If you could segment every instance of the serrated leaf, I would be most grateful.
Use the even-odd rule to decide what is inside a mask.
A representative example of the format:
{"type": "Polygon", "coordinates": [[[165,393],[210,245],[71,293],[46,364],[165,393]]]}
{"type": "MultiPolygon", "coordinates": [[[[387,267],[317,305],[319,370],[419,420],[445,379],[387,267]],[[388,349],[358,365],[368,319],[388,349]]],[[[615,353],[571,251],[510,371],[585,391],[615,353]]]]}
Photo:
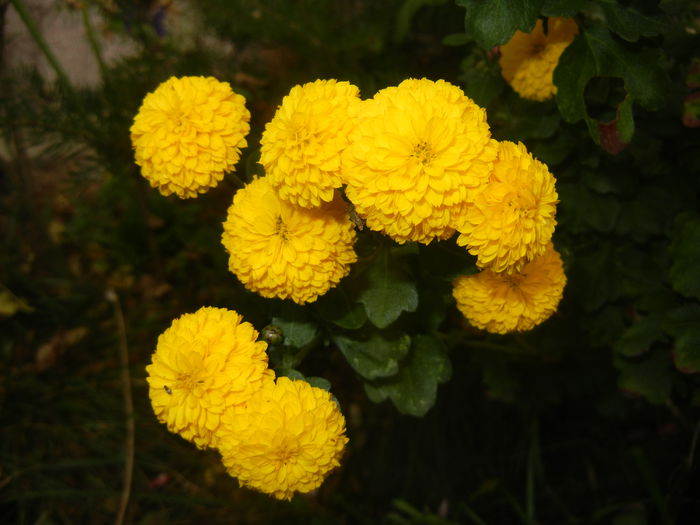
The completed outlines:
{"type": "Polygon", "coordinates": [[[472,35],[481,47],[488,49],[507,42],[517,30],[528,32],[532,30],[539,15],[543,0],[456,0],[456,3],[466,9],[465,24],[467,34],[472,35]]]}
{"type": "Polygon", "coordinates": [[[614,3],[601,2],[600,4],[606,19],[608,28],[624,39],[631,42],[635,42],[641,37],[650,37],[658,35],[664,31],[665,25],[661,19],[641,14],[640,12],[633,8],[627,8],[614,3]]]}
{"type": "Polygon", "coordinates": [[[601,137],[599,128],[601,124],[589,116],[584,96],[586,87],[593,77],[616,77],[622,79],[627,94],[621,105],[616,108],[617,116],[614,131],[621,144],[631,141],[634,128],[632,104],[637,102],[648,109],[658,109],[664,104],[669,82],[666,74],[659,64],[662,56],[659,50],[649,49],[631,50],[616,41],[604,27],[592,26],[583,31],[563,52],[553,75],[553,81],[557,88],[556,103],[564,119],[568,122],[576,122],[583,119],[596,143],[600,143],[601,137]]]}
{"type": "Polygon", "coordinates": [[[363,304],[369,320],[378,328],[385,328],[398,319],[403,311],[411,312],[415,311],[418,305],[418,294],[414,282],[410,279],[399,258],[391,256],[389,249],[380,247],[375,259],[365,275],[367,281],[366,286],[359,294],[358,301],[363,304]]]}
{"type": "Polygon", "coordinates": [[[700,216],[693,213],[685,213],[676,218],[673,231],[671,236],[672,240],[669,250],[672,262],[669,274],[669,279],[674,290],[683,295],[700,299],[700,266],[698,262],[700,258],[700,216]]]}
{"type": "Polygon", "coordinates": [[[685,305],[668,312],[664,320],[663,326],[665,330],[675,338],[675,347],[673,353],[674,362],[678,370],[687,373],[695,373],[700,372],[700,305],[694,304],[692,305],[685,305]]]}
{"type": "Polygon", "coordinates": [[[652,404],[664,404],[670,395],[672,384],[672,371],[668,364],[667,352],[658,351],[650,354],[640,361],[629,361],[624,358],[615,359],[615,365],[620,372],[617,385],[624,391],[643,396],[652,404]]]}
{"type": "Polygon", "coordinates": [[[661,58],[657,50],[645,49],[638,51],[633,51],[621,45],[613,39],[608,31],[604,27],[595,26],[587,29],[584,33],[585,39],[597,66],[597,72],[599,76],[610,76],[622,78],[626,89],[634,99],[647,109],[657,109],[664,103],[667,91],[668,81],[665,73],[659,64],[661,58]]]}
{"type": "Polygon", "coordinates": [[[357,373],[367,379],[373,379],[389,377],[398,374],[400,360],[406,356],[410,347],[410,337],[405,334],[391,334],[384,332],[372,331],[372,333],[352,336],[348,335],[337,335],[332,338],[349,363],[357,373]]]}
{"type": "Polygon", "coordinates": [[[653,343],[665,339],[660,319],[656,317],[650,316],[641,319],[626,329],[622,336],[615,345],[615,351],[619,354],[628,357],[635,357],[640,355],[649,350],[653,343]]]}
{"type": "Polygon", "coordinates": [[[451,366],[446,354],[446,350],[442,342],[432,336],[420,335],[413,339],[409,356],[401,364],[400,370],[396,377],[386,380],[365,384],[365,389],[369,398],[374,402],[380,402],[386,399],[390,398],[400,413],[422,417],[435,403],[438,384],[448,380],[451,373],[451,366]]]}

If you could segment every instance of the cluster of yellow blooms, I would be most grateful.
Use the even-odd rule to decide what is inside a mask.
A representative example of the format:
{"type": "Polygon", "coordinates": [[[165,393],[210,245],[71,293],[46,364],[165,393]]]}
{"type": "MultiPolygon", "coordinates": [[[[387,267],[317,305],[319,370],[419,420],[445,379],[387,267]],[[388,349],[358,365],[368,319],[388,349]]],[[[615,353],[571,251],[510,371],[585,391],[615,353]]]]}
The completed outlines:
{"type": "Polygon", "coordinates": [[[308,492],[318,487],[332,470],[338,466],[347,441],[344,418],[336,402],[327,391],[312,386],[304,381],[294,381],[284,377],[275,378],[274,372],[268,368],[267,343],[257,340],[258,332],[236,312],[220,308],[204,307],[194,313],[181,316],[159,337],[157,347],[147,368],[150,399],[156,415],[170,430],[193,442],[200,448],[216,448],[220,452],[225,468],[243,485],[288,501],[295,492],[308,492]]]}
{"type": "Polygon", "coordinates": [[[579,31],[576,22],[571,19],[553,17],[547,19],[547,29],[546,34],[543,25],[542,20],[538,20],[533,30],[527,34],[517,30],[510,41],[500,47],[500,56],[499,63],[501,67],[503,77],[522,98],[538,101],[544,101],[555,95],[557,89],[552,80],[554,70],[558,64],[559,58],[567,46],[572,42],[579,31]]]}
{"type": "MultiPolygon", "coordinates": [[[[353,247],[357,234],[348,212],[352,207],[372,230],[379,231],[401,244],[410,241],[426,244],[459,234],[457,242],[475,256],[482,273],[455,281],[454,295],[461,311],[475,325],[497,333],[528,329],[547,318],[557,307],[565,281],[563,272],[547,273],[556,283],[541,278],[541,265],[533,263],[548,250],[554,229],[557,199],[554,176],[521,145],[492,139],[485,111],[464,94],[460,88],[442,80],[411,79],[379,91],[370,99],[361,100],[358,88],[345,81],[319,80],[292,88],[265,129],[261,141],[261,162],[267,175],[255,179],[236,193],[224,224],[222,242],[229,254],[229,268],[247,288],[265,297],[289,298],[301,305],[316,300],[347,275],[357,258],[353,247]],[[475,296],[489,291],[495,298],[500,292],[491,284],[501,278],[512,290],[496,311],[475,296]],[[351,206],[341,196],[342,187],[351,206]]],[[[132,140],[144,175],[164,193],[190,197],[219,181],[222,171],[236,164],[250,118],[239,95],[233,94],[229,85],[211,78],[170,79],[147,96],[132,128],[132,140]],[[168,148],[155,148],[159,141],[168,148]]],[[[567,24],[553,18],[547,38],[555,38],[567,24]]]]}
{"type": "MultiPolygon", "coordinates": [[[[229,254],[229,268],[247,288],[265,297],[289,298],[300,304],[313,302],[347,275],[357,258],[353,247],[357,234],[349,213],[353,208],[371,230],[379,231],[399,243],[443,240],[459,233],[457,242],[475,256],[481,272],[454,280],[453,293],[459,309],[472,324],[493,333],[528,330],[548,318],[557,308],[566,281],[561,258],[551,245],[558,199],[553,175],[520,144],[493,140],[485,112],[453,84],[440,80],[410,79],[379,91],[369,100],[360,100],[358,88],[345,81],[321,80],[294,87],[265,128],[261,141],[261,161],[266,173],[236,192],[225,222],[222,242],[229,254]]],[[[258,333],[234,311],[206,307],[175,320],[160,337],[151,364],[147,367],[150,399],[158,419],[198,447],[218,449],[229,472],[247,486],[283,499],[315,489],[338,463],[346,443],[344,418],[330,394],[305,382],[279,378],[268,368],[266,343],[257,341],[258,333]]],[[[212,78],[188,77],[169,79],[146,97],[130,131],[138,165],[152,186],[164,194],[190,199],[219,183],[225,172],[234,168],[246,143],[250,116],[242,96],[234,93],[229,84],[212,78]]],[[[558,26],[551,25],[548,37],[553,39],[558,26]]]]}

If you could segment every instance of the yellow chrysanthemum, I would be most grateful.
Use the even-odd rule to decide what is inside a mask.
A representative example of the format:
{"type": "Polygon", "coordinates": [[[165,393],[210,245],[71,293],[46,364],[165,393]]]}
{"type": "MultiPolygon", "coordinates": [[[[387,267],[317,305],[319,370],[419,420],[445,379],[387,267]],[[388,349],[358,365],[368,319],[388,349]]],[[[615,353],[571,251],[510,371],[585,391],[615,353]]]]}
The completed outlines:
{"type": "Polygon", "coordinates": [[[218,184],[223,178],[224,172],[232,170],[240,157],[240,150],[247,145],[245,138],[249,131],[250,114],[245,105],[245,99],[233,91],[228,83],[219,81],[211,77],[173,77],[158,86],[156,90],[146,96],[130,130],[136,160],[144,177],[164,195],[176,194],[182,198],[193,198],[218,184]]]}
{"type": "Polygon", "coordinates": [[[338,283],[350,271],[350,266],[357,258],[353,248],[356,235],[352,224],[346,212],[346,205],[338,195],[333,201],[316,208],[301,208],[279,199],[266,177],[256,179],[236,193],[225,223],[222,242],[229,254],[229,268],[249,290],[259,293],[263,297],[289,298],[300,304],[312,302],[338,283]]]}
{"type": "Polygon", "coordinates": [[[269,494],[279,499],[290,500],[295,492],[307,493],[319,487],[331,471],[338,466],[347,441],[345,434],[345,420],[336,402],[327,391],[314,387],[303,381],[293,381],[285,377],[279,377],[276,383],[269,384],[252,397],[245,410],[232,410],[225,413],[218,438],[218,446],[225,466],[230,474],[239,479],[241,485],[269,494]]]}
{"type": "Polygon", "coordinates": [[[538,20],[532,32],[528,33],[517,31],[508,43],[500,47],[501,56],[499,61],[503,77],[520,96],[527,99],[542,101],[549,99],[556,93],[556,87],[553,83],[552,76],[560,57],[564,50],[574,39],[579,30],[575,20],[554,17],[548,19],[548,33],[544,34],[542,21],[538,20]]]}
{"type": "Polygon", "coordinates": [[[204,307],[194,313],[181,316],[159,337],[156,350],[152,357],[152,363],[146,367],[151,403],[158,419],[167,425],[168,429],[195,443],[200,449],[213,445],[213,434],[220,425],[221,416],[226,409],[244,404],[258,390],[267,382],[273,382],[274,373],[268,369],[267,344],[257,340],[258,332],[236,312],[220,308],[204,307]]]}
{"type": "Polygon", "coordinates": [[[469,252],[477,257],[477,263],[481,268],[488,267],[497,272],[517,271],[527,262],[544,251],[552,236],[556,223],[555,215],[558,198],[555,188],[555,180],[546,165],[533,158],[523,144],[504,141],[498,143],[498,156],[489,182],[477,192],[466,216],[466,221],[458,227],[461,234],[458,239],[458,244],[468,247],[469,252]]]}
{"type": "Polygon", "coordinates": [[[331,202],[334,197],[334,190],[342,185],[340,153],[346,148],[351,124],[349,113],[351,107],[360,102],[358,88],[349,82],[332,80],[315,80],[302,86],[296,85],[283,100],[274,117],[266,126],[261,141],[261,162],[272,185],[283,200],[305,207],[317,207],[323,202],[331,202]]]}
{"type": "Polygon", "coordinates": [[[490,269],[484,270],[477,274],[459,277],[453,282],[453,293],[459,309],[472,325],[492,333],[504,334],[509,332],[530,330],[550,317],[556,310],[561,299],[566,281],[561,258],[550,243],[546,251],[525,266],[519,273],[497,273],[490,269]]]}
{"type": "Polygon", "coordinates": [[[362,101],[357,110],[356,124],[350,136],[350,143],[343,156],[343,169],[347,184],[346,193],[360,215],[366,219],[369,228],[387,234],[398,242],[415,241],[428,244],[433,238],[444,239],[455,233],[453,227],[460,221],[469,205],[471,191],[487,182],[497,148],[491,139],[485,111],[464,95],[460,88],[441,80],[436,82],[426,79],[407,79],[398,86],[380,90],[372,100],[362,101]]]}

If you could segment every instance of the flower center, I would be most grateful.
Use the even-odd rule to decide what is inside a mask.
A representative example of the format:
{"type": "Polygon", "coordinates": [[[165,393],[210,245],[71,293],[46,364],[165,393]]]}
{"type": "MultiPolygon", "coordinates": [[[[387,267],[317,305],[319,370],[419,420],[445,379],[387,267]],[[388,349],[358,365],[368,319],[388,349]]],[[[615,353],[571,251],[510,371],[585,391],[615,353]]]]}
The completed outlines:
{"type": "Polygon", "coordinates": [[[518,273],[511,274],[503,273],[501,276],[502,281],[509,287],[512,289],[519,288],[520,283],[526,278],[526,274],[518,273]]]}
{"type": "Polygon", "coordinates": [[[286,225],[283,221],[281,216],[279,214],[276,220],[275,230],[275,234],[279,236],[284,241],[288,241],[288,230],[286,225]]]}
{"type": "Polygon", "coordinates": [[[180,374],[177,379],[177,388],[190,392],[192,392],[200,384],[204,383],[205,380],[199,379],[199,375],[198,370],[194,370],[187,374],[180,374]]]}
{"type": "Polygon", "coordinates": [[[286,465],[298,456],[298,447],[288,443],[285,443],[279,446],[273,455],[272,460],[279,466],[286,465]]]}
{"type": "Polygon", "coordinates": [[[411,157],[414,157],[419,164],[425,165],[429,164],[436,156],[430,144],[426,141],[422,141],[415,145],[412,154],[411,152],[411,157]]]}

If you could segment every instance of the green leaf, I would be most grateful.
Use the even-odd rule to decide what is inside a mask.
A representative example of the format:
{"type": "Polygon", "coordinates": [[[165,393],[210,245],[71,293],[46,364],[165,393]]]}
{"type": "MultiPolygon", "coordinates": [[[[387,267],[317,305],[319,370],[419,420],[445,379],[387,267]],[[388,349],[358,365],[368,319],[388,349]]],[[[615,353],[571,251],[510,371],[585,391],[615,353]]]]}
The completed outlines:
{"type": "Polygon", "coordinates": [[[331,382],[326,379],[321,377],[313,376],[309,376],[311,377],[306,377],[306,381],[312,386],[318,388],[328,391],[330,391],[331,387],[331,382]]]}
{"type": "Polygon", "coordinates": [[[647,352],[653,343],[665,339],[660,319],[656,317],[650,316],[641,319],[629,327],[623,334],[615,346],[615,351],[619,354],[628,357],[635,357],[647,352]]]}
{"type": "Polygon", "coordinates": [[[446,36],[442,39],[442,44],[446,46],[462,46],[468,44],[472,39],[465,33],[454,33],[446,36]]]}
{"type": "Polygon", "coordinates": [[[563,118],[568,122],[573,123],[588,117],[584,97],[584,90],[589,81],[598,74],[596,63],[584,37],[579,35],[574,40],[564,51],[560,57],[559,62],[553,74],[553,82],[557,86],[556,103],[563,118]]]}
{"type": "Polygon", "coordinates": [[[391,334],[384,332],[373,331],[369,334],[363,334],[356,338],[349,335],[337,335],[332,338],[349,363],[357,373],[367,379],[374,379],[392,376],[397,374],[399,370],[399,361],[408,353],[410,346],[410,337],[405,334],[391,334]]]}
{"type": "Polygon", "coordinates": [[[664,404],[670,395],[672,384],[672,372],[669,366],[667,352],[659,351],[650,354],[640,361],[629,361],[624,358],[616,358],[615,365],[619,371],[618,385],[622,390],[645,397],[652,404],[664,404]]]}
{"type": "Polygon", "coordinates": [[[280,317],[273,317],[272,324],[280,328],[283,334],[283,345],[296,348],[300,348],[312,342],[318,333],[318,328],[315,323],[302,319],[300,315],[295,319],[287,319],[280,317]]]}
{"type": "Polygon", "coordinates": [[[463,66],[464,72],[460,78],[464,84],[464,92],[469,97],[477,104],[483,107],[487,107],[505,88],[506,84],[500,73],[492,70],[483,65],[478,66],[467,68],[463,66]]]}
{"type": "Polygon", "coordinates": [[[293,368],[287,367],[278,367],[275,371],[277,376],[287,377],[294,380],[306,380],[305,376],[299,371],[293,368]]]}
{"type": "Polygon", "coordinates": [[[349,286],[345,280],[340,285],[333,289],[313,303],[312,307],[320,317],[342,328],[353,330],[361,328],[367,320],[367,315],[362,304],[358,303],[353,296],[348,291],[349,286]]]}
{"type": "Polygon", "coordinates": [[[434,278],[450,281],[461,275],[469,275],[479,272],[476,263],[476,257],[469,254],[466,248],[458,246],[454,241],[434,241],[427,245],[421,245],[419,248],[419,259],[422,273],[434,278]]]}
{"type": "Polygon", "coordinates": [[[585,40],[596,63],[599,76],[610,76],[622,78],[626,89],[641,105],[650,110],[657,109],[662,106],[665,101],[668,85],[668,80],[665,73],[659,64],[662,60],[658,50],[644,49],[637,51],[630,50],[616,42],[604,27],[594,26],[584,32],[585,40]]]}
{"type": "Polygon", "coordinates": [[[673,353],[674,362],[678,370],[685,373],[695,373],[700,372],[700,304],[693,304],[691,305],[685,305],[668,312],[663,325],[665,330],[675,338],[675,347],[673,353]]]}
{"type": "Polygon", "coordinates": [[[622,7],[616,3],[601,2],[600,4],[606,19],[608,28],[624,39],[631,42],[635,42],[641,37],[651,37],[661,34],[665,28],[665,24],[661,19],[644,15],[635,9],[622,7]]]}
{"type": "Polygon", "coordinates": [[[700,216],[694,213],[683,213],[676,218],[671,236],[672,241],[669,250],[672,262],[669,274],[669,279],[674,290],[683,295],[700,299],[700,266],[698,262],[700,258],[700,216]]]}
{"type": "Polygon", "coordinates": [[[420,417],[426,414],[435,403],[438,384],[448,380],[451,373],[451,366],[446,354],[446,350],[442,342],[432,336],[418,335],[413,340],[410,354],[402,364],[399,373],[391,379],[364,384],[369,399],[377,403],[390,398],[396,407],[401,413],[420,417]]]}
{"type": "Polygon", "coordinates": [[[612,302],[620,296],[620,281],[615,265],[616,254],[613,245],[609,242],[600,244],[597,250],[585,255],[580,255],[575,259],[571,271],[572,276],[570,293],[578,299],[586,311],[594,311],[608,302],[612,302]]]}
{"type": "Polygon", "coordinates": [[[541,14],[548,17],[555,16],[571,18],[585,8],[586,0],[545,0],[541,10],[541,14]]]}
{"type": "Polygon", "coordinates": [[[543,0],[456,0],[457,4],[466,9],[465,20],[466,32],[474,37],[480,46],[486,49],[508,42],[517,29],[527,33],[532,30],[539,15],[543,0]]]}
{"type": "Polygon", "coordinates": [[[600,26],[592,26],[583,31],[563,52],[553,76],[553,81],[558,88],[556,102],[563,118],[570,123],[584,120],[594,141],[600,144],[599,122],[589,116],[584,96],[586,87],[593,77],[615,77],[622,78],[627,95],[616,109],[616,130],[622,143],[631,141],[634,128],[632,105],[634,101],[651,110],[660,108],[664,104],[669,84],[668,77],[660,65],[662,57],[660,50],[646,48],[639,50],[630,50],[611,37],[608,30],[600,26]]]}
{"type": "Polygon", "coordinates": [[[396,321],[403,311],[411,312],[415,311],[418,305],[418,294],[414,283],[409,277],[400,258],[391,257],[390,251],[387,247],[379,249],[373,262],[365,274],[367,285],[359,294],[358,301],[364,304],[367,316],[374,325],[379,328],[384,328],[396,321]]]}

